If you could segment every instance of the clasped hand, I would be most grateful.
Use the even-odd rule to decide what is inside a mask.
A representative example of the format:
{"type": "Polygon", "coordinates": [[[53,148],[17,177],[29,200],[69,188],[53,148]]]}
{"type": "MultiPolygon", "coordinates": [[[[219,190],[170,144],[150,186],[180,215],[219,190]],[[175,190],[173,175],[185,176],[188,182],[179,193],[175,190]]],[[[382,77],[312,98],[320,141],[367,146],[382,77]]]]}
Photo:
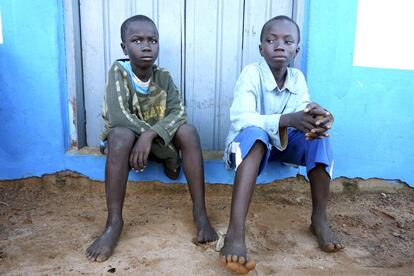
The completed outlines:
{"type": "Polygon", "coordinates": [[[320,139],[330,136],[327,132],[332,126],[334,119],[331,113],[316,103],[312,103],[308,104],[304,110],[296,113],[295,114],[296,119],[294,125],[295,128],[305,133],[305,138],[308,140],[316,139],[320,139]]]}

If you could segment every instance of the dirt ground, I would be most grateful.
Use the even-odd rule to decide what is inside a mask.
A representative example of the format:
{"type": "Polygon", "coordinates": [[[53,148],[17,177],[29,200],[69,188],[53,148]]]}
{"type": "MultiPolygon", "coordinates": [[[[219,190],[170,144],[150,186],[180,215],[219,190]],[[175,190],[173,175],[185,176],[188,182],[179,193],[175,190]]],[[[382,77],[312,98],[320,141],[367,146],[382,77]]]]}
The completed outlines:
{"type": "MultiPolygon", "coordinates": [[[[0,181],[0,274],[23,275],[70,274],[77,275],[81,274],[186,275],[233,275],[219,265],[215,244],[197,246],[191,242],[196,231],[191,218],[191,201],[186,185],[151,183],[129,183],[124,208],[125,227],[119,243],[112,257],[104,263],[89,262],[84,255],[85,249],[101,233],[106,217],[105,195],[102,182],[92,181],[69,171],[58,174],[12,181],[0,181]]],[[[321,252],[309,229],[311,204],[308,184],[301,176],[258,186],[247,219],[247,243],[249,256],[257,261],[257,268],[249,275],[414,275],[414,190],[401,183],[380,180],[336,179],[333,184],[329,210],[333,228],[347,247],[342,252],[331,254],[321,252]]],[[[216,229],[225,232],[228,222],[232,185],[207,185],[207,205],[210,218],[216,229]]]]}

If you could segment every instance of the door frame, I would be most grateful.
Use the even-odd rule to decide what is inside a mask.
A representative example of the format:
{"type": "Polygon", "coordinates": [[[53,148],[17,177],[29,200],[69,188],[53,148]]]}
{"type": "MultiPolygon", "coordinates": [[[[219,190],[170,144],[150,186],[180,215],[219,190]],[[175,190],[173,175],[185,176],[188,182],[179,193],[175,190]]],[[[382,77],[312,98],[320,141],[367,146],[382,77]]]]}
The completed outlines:
{"type": "Polygon", "coordinates": [[[83,71],[82,56],[82,48],[79,0],[64,0],[64,13],[65,35],[66,77],[66,86],[68,101],[67,99],[69,119],[69,130],[70,144],[72,148],[79,149],[86,146],[86,113],[84,99],[83,71]]]}
{"type": "MultiPolygon", "coordinates": [[[[72,149],[80,149],[87,146],[86,131],[86,113],[84,97],[84,85],[82,47],[81,31],[80,4],[79,0],[63,0],[64,14],[64,20],[66,68],[66,85],[69,122],[69,128],[68,130],[70,139],[69,144],[72,149]]],[[[307,21],[306,13],[307,5],[305,0],[292,0],[292,19],[299,25],[302,35],[301,50],[295,59],[294,63],[294,67],[299,68],[306,74],[307,38],[307,34],[308,30],[303,23],[307,21]]],[[[185,73],[181,75],[181,86],[185,88],[185,73]]],[[[185,67],[185,51],[182,57],[182,63],[185,67]]],[[[182,98],[185,99],[185,93],[182,98]]]]}

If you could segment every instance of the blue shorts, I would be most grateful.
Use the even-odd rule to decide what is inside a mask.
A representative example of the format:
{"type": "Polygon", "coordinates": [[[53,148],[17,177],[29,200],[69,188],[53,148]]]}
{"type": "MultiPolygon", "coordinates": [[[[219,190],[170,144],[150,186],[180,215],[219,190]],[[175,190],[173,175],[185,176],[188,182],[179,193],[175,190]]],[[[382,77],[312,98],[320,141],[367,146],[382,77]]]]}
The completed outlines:
{"type": "Polygon", "coordinates": [[[233,166],[237,167],[246,156],[256,141],[261,141],[267,146],[267,150],[261,162],[259,173],[260,174],[266,166],[269,160],[274,161],[302,166],[306,166],[308,174],[318,163],[324,164],[326,172],[332,177],[333,163],[334,163],[330,138],[316,139],[310,141],[306,140],[303,132],[293,129],[288,129],[288,144],[286,149],[281,151],[272,146],[270,143],[268,134],[262,129],[257,127],[249,127],[242,130],[236,137],[233,142],[231,150],[230,160],[233,166]]]}

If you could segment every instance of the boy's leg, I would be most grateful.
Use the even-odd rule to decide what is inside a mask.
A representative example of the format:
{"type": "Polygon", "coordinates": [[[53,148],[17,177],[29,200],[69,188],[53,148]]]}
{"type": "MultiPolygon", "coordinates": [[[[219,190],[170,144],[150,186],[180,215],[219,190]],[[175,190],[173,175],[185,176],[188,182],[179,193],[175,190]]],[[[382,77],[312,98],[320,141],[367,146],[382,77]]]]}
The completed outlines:
{"type": "Polygon", "coordinates": [[[105,229],[102,233],[92,244],[86,251],[87,258],[93,261],[103,262],[111,256],[121,233],[123,226],[122,210],[123,206],[129,170],[129,156],[135,141],[135,135],[131,130],[124,128],[115,128],[110,131],[108,138],[108,153],[105,170],[105,188],[108,213],[105,229]]]}
{"type": "Polygon", "coordinates": [[[256,184],[257,176],[267,163],[268,154],[267,145],[269,142],[267,133],[258,127],[251,127],[243,130],[233,141],[238,144],[235,155],[235,162],[237,167],[232,196],[230,220],[223,247],[220,252],[221,258],[221,262],[226,265],[230,269],[239,273],[246,273],[255,268],[255,262],[247,259],[245,240],[245,221],[256,184]]]}
{"type": "Polygon", "coordinates": [[[311,187],[312,205],[313,205],[310,228],[313,234],[317,237],[320,248],[326,252],[335,252],[344,248],[344,245],[339,240],[330,228],[326,212],[327,208],[330,182],[330,177],[325,170],[325,165],[318,163],[313,169],[309,171],[308,175],[311,187]]]}
{"type": "Polygon", "coordinates": [[[232,196],[230,219],[223,247],[220,252],[222,263],[226,263],[229,268],[240,273],[246,273],[250,270],[254,269],[255,265],[253,261],[247,263],[247,258],[245,240],[245,221],[252,197],[256,184],[256,180],[259,170],[260,164],[266,152],[266,146],[260,141],[256,141],[245,158],[237,168],[232,196]]]}
{"type": "Polygon", "coordinates": [[[197,227],[197,242],[203,243],[217,240],[218,237],[216,232],[211,225],[208,218],[205,205],[205,194],[204,171],[203,160],[199,136],[196,130],[192,125],[184,124],[178,128],[173,140],[174,145],[181,151],[183,167],[193,204],[193,218],[197,227]]]}
{"type": "Polygon", "coordinates": [[[326,214],[329,192],[331,178],[329,172],[331,171],[333,163],[332,150],[329,138],[319,139],[308,141],[304,138],[304,133],[292,129],[289,133],[289,143],[286,149],[282,153],[276,150],[272,151],[271,158],[278,161],[291,163],[307,167],[308,176],[311,188],[312,202],[313,206],[311,220],[311,231],[316,235],[320,247],[323,251],[330,252],[336,252],[344,247],[330,228],[328,219],[326,214]]]}

